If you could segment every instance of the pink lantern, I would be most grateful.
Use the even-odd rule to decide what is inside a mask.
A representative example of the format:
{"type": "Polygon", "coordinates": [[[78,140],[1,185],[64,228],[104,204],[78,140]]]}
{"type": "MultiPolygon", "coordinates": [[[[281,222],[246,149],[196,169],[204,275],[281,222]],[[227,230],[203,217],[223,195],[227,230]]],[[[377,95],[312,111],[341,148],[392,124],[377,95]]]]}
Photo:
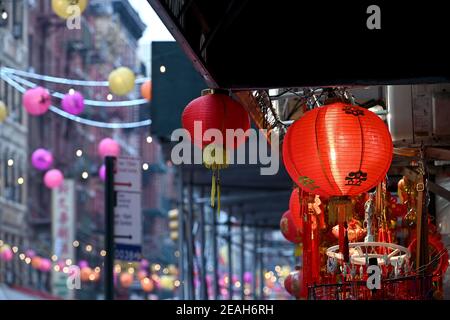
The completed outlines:
{"type": "Polygon", "coordinates": [[[50,271],[52,267],[52,262],[48,259],[46,258],[42,258],[41,261],[39,268],[40,271],[44,272],[48,272],[50,271]]]}
{"type": "Polygon", "coordinates": [[[23,98],[23,105],[28,113],[35,116],[41,115],[47,112],[51,104],[51,97],[49,91],[44,88],[40,87],[36,87],[28,90],[24,93],[23,98]]]}
{"type": "Polygon", "coordinates": [[[102,140],[101,140],[98,147],[98,151],[99,155],[103,158],[107,156],[118,157],[120,154],[120,147],[118,143],[114,140],[110,138],[106,138],[102,140]]]}
{"type": "Polygon", "coordinates": [[[147,269],[149,266],[149,261],[145,259],[142,259],[140,262],[140,268],[143,269],[147,269]]]}
{"type": "Polygon", "coordinates": [[[32,154],[31,160],[33,167],[37,169],[38,170],[43,171],[48,169],[52,166],[53,162],[53,157],[51,152],[45,149],[41,148],[35,150],[32,154]]]}
{"type": "Polygon", "coordinates": [[[64,260],[59,260],[57,263],[57,264],[61,271],[63,270],[63,269],[66,265],[64,260]]]}
{"type": "Polygon", "coordinates": [[[80,260],[78,264],[79,268],[81,269],[89,267],[89,265],[87,261],[85,260],[80,260]]]}
{"type": "Polygon", "coordinates": [[[36,254],[34,250],[29,249],[25,251],[25,255],[30,258],[32,258],[36,256],[36,254]]]}
{"type": "Polygon", "coordinates": [[[13,258],[13,252],[10,246],[8,245],[3,245],[0,249],[0,259],[7,262],[12,260],[13,258]]]}
{"type": "Polygon", "coordinates": [[[99,178],[103,181],[107,180],[106,179],[106,166],[104,164],[100,167],[99,172],[99,178]]]}
{"type": "Polygon", "coordinates": [[[251,283],[253,279],[253,277],[252,273],[247,271],[247,272],[244,273],[244,282],[247,283],[251,283]]]}
{"type": "Polygon", "coordinates": [[[46,174],[44,176],[44,183],[48,188],[52,189],[58,187],[63,183],[64,179],[64,177],[61,171],[57,169],[53,169],[46,172],[46,174]]]}
{"type": "Polygon", "coordinates": [[[75,92],[67,94],[63,97],[62,102],[62,108],[67,112],[74,115],[78,115],[83,112],[84,108],[84,98],[82,94],[77,91],[73,91],[75,92]]]}

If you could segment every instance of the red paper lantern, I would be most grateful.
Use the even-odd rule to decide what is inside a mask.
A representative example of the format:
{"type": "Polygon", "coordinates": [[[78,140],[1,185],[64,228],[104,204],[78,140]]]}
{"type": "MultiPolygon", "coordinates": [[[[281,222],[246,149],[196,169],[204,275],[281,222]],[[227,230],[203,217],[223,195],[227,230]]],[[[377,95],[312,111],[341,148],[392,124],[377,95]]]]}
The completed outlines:
{"type": "Polygon", "coordinates": [[[280,229],[285,239],[295,244],[300,244],[302,241],[302,230],[303,226],[302,225],[301,220],[299,220],[300,224],[296,225],[294,220],[295,220],[290,210],[287,210],[283,215],[280,221],[280,229]]]}
{"type": "Polygon", "coordinates": [[[339,102],[311,110],[289,127],[283,143],[283,158],[286,169],[293,180],[304,190],[327,197],[332,196],[350,196],[359,194],[372,188],[385,177],[391,163],[393,151],[392,139],[385,123],[374,113],[358,106],[339,102]]]}
{"type": "MultiPolygon", "coordinates": [[[[241,128],[244,132],[250,128],[250,119],[245,109],[236,101],[224,94],[217,93],[209,94],[207,93],[195,99],[189,103],[183,112],[182,117],[182,127],[188,131],[194,144],[202,149],[213,142],[203,139],[204,132],[209,129],[218,129],[222,134],[223,140],[221,144],[219,140],[213,143],[222,146],[226,146],[226,130],[231,129],[236,130],[241,128]],[[202,127],[200,132],[196,136],[194,133],[194,125],[196,121],[200,123],[202,127]]],[[[245,137],[240,137],[235,140],[233,147],[235,148],[245,141],[245,137]]]]}
{"type": "Polygon", "coordinates": [[[284,282],[284,286],[287,292],[292,296],[296,297],[297,299],[301,298],[302,294],[303,280],[303,273],[301,269],[299,268],[295,268],[298,269],[292,272],[285,278],[284,282]]]}

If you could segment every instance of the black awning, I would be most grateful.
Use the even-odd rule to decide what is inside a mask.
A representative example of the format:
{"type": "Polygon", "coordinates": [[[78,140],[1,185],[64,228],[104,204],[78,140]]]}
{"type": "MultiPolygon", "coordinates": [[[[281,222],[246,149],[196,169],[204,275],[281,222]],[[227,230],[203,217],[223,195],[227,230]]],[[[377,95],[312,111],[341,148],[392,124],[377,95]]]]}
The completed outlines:
{"type": "Polygon", "coordinates": [[[450,19],[442,1],[428,0],[425,6],[422,2],[402,1],[312,1],[207,0],[148,0],[211,87],[217,87],[238,89],[316,86],[398,84],[417,83],[450,82],[450,50],[446,42],[450,28],[450,19]],[[377,3],[381,11],[381,30],[371,30],[367,29],[367,7],[377,3]]]}

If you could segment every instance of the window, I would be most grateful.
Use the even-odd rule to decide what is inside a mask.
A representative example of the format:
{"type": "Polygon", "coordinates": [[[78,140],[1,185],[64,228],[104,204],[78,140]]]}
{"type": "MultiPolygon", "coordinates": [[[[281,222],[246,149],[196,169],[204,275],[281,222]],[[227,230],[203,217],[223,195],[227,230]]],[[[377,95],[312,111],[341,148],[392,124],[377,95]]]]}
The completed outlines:
{"type": "Polygon", "coordinates": [[[23,35],[23,24],[24,6],[23,1],[19,0],[15,0],[17,1],[13,1],[13,10],[12,14],[13,16],[12,29],[12,33],[15,39],[21,39],[23,35]]]}

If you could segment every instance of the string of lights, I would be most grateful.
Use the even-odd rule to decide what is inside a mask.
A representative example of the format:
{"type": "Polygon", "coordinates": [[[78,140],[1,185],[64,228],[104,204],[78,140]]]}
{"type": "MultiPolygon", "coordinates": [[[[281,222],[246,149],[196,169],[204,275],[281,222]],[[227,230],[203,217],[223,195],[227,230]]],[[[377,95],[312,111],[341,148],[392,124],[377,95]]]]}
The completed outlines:
{"type": "MultiPolygon", "coordinates": [[[[63,117],[73,121],[81,124],[103,128],[112,129],[126,129],[142,127],[151,125],[152,122],[151,119],[136,122],[120,123],[109,123],[103,122],[82,118],[78,116],[73,115],[58,108],[52,105],[49,110],[63,117]]],[[[1,78],[21,93],[25,93],[26,89],[18,83],[12,79],[4,73],[3,73],[1,78]]]]}
{"type": "MultiPolygon", "coordinates": [[[[80,86],[89,86],[89,87],[93,86],[108,87],[110,82],[106,81],[97,81],[77,80],[69,79],[38,74],[15,69],[7,67],[2,67],[3,72],[16,75],[43,81],[67,85],[80,86]]],[[[134,82],[137,84],[141,84],[150,79],[148,78],[139,78],[134,82]]]]}
{"type": "MultiPolygon", "coordinates": [[[[123,101],[100,101],[96,100],[84,99],[84,104],[88,106],[101,107],[130,107],[143,105],[148,104],[148,100],[144,99],[138,99],[123,101]]],[[[38,86],[37,84],[28,80],[24,79],[12,74],[5,73],[6,76],[18,83],[32,88],[38,86]]],[[[52,92],[51,95],[56,98],[63,99],[65,94],[58,92],[52,92]]]]}

